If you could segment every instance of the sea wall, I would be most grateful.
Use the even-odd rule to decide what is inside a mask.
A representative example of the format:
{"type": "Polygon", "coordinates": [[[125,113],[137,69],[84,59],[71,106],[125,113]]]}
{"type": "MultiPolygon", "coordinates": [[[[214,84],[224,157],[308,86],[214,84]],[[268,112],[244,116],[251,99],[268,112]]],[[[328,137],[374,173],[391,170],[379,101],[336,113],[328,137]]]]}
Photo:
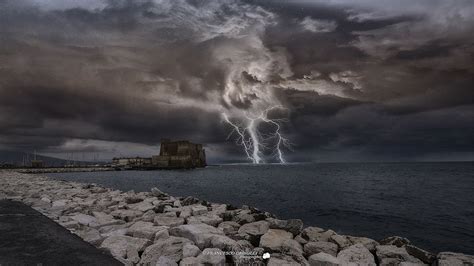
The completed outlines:
{"type": "Polygon", "coordinates": [[[59,173],[80,172],[89,172],[110,171],[114,171],[114,169],[110,167],[46,167],[44,168],[29,168],[15,169],[16,172],[28,174],[28,173],[32,174],[51,173],[59,173]]]}
{"type": "Polygon", "coordinates": [[[43,176],[0,170],[0,199],[12,199],[26,203],[88,242],[99,248],[109,251],[113,256],[126,265],[317,265],[474,265],[474,256],[448,252],[434,254],[412,245],[408,239],[396,236],[383,239],[379,241],[363,237],[340,235],[331,230],[317,227],[304,227],[300,219],[280,220],[270,213],[246,206],[238,208],[225,204],[211,203],[192,197],[173,197],[153,187],[150,192],[124,192],[95,185],[53,180],[43,176]]]}

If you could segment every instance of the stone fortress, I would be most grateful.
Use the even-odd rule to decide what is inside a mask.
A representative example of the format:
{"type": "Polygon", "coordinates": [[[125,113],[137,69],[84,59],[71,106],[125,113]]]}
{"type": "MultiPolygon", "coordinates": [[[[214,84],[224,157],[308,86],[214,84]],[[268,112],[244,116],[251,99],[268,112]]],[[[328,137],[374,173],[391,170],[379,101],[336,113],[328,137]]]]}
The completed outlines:
{"type": "Polygon", "coordinates": [[[152,156],[152,164],[160,168],[187,168],[206,167],[206,160],[205,151],[202,146],[202,144],[195,144],[188,141],[172,141],[165,139],[161,141],[160,155],[156,156],[152,156]]]}
{"type": "Polygon", "coordinates": [[[196,144],[186,140],[180,141],[172,141],[168,139],[163,139],[161,142],[159,155],[155,155],[150,158],[137,157],[123,158],[114,158],[112,162],[112,166],[117,168],[132,169],[186,169],[204,167],[206,166],[206,158],[205,151],[202,144],[196,144]]]}

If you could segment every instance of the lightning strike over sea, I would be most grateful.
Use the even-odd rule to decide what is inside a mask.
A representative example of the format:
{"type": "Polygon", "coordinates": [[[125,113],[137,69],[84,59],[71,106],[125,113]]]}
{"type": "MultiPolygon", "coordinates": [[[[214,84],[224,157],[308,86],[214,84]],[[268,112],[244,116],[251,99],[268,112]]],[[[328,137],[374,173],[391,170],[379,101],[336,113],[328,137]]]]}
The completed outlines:
{"type": "Polygon", "coordinates": [[[227,113],[222,113],[223,121],[231,126],[232,130],[228,136],[228,140],[235,133],[237,136],[236,143],[242,147],[249,160],[256,164],[259,164],[265,162],[263,158],[263,151],[270,151],[270,157],[276,157],[279,163],[284,164],[287,162],[284,156],[283,149],[291,150],[291,144],[281,131],[282,123],[287,122],[287,119],[277,118],[279,119],[269,118],[269,112],[279,109],[286,110],[283,106],[274,106],[264,110],[256,116],[254,116],[247,114],[238,122],[232,122],[227,113]],[[259,127],[263,122],[273,127],[268,132],[264,133],[259,131],[259,127]]]}

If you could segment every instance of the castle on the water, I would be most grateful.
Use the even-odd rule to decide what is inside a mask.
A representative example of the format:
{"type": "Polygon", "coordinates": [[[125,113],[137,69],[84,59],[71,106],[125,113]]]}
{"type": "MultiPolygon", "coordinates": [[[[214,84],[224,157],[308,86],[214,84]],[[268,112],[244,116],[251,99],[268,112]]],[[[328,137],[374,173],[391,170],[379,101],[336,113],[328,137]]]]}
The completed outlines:
{"type": "Polygon", "coordinates": [[[155,155],[151,157],[139,157],[117,158],[113,158],[112,162],[112,166],[117,168],[132,169],[172,169],[191,168],[206,167],[206,158],[205,151],[202,144],[196,144],[189,141],[171,141],[167,139],[163,139],[161,142],[159,155],[155,155]]]}

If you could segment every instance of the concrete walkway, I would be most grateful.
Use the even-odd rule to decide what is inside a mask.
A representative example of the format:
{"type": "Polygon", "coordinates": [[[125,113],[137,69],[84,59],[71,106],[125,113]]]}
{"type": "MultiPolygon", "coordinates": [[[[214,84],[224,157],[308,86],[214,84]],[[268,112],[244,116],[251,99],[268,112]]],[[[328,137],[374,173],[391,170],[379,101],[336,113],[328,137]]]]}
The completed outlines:
{"type": "Polygon", "coordinates": [[[88,243],[30,207],[19,202],[7,200],[0,200],[0,265],[106,265],[123,265],[110,256],[88,243]]]}

